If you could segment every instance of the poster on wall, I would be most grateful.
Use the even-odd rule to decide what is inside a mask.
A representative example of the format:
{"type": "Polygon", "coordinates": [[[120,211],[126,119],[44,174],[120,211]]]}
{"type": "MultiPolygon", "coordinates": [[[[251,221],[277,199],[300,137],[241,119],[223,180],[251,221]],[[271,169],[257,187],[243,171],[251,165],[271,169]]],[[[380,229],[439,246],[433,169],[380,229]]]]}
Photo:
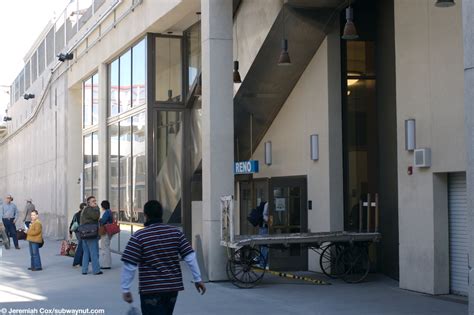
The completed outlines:
{"type": "Polygon", "coordinates": [[[275,198],[275,211],[277,212],[281,212],[286,211],[286,198],[275,198]]]}
{"type": "Polygon", "coordinates": [[[221,196],[221,204],[220,208],[221,212],[221,245],[226,245],[230,242],[234,242],[234,237],[233,214],[233,196],[221,196]]]}

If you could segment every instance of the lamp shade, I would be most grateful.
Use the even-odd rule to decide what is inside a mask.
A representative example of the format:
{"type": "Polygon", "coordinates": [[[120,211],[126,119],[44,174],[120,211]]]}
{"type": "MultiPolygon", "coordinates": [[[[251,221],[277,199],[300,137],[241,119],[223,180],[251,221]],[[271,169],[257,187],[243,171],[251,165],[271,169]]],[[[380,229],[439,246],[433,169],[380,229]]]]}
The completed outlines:
{"type": "Polygon", "coordinates": [[[415,119],[408,119],[406,120],[405,121],[405,150],[410,151],[411,151],[415,150],[416,146],[416,123],[415,119]]]}
{"type": "Polygon", "coordinates": [[[349,8],[346,8],[346,22],[343,33],[342,38],[342,39],[347,40],[353,40],[358,38],[359,37],[354,23],[353,22],[353,10],[351,7],[347,7],[349,8]]]}
{"type": "Polygon", "coordinates": [[[270,165],[272,164],[272,145],[271,141],[266,141],[264,147],[264,158],[265,164],[269,166],[270,165]]]}
{"type": "Polygon", "coordinates": [[[435,4],[436,7],[450,7],[455,5],[455,4],[454,0],[437,0],[435,4]]]}
{"type": "Polygon", "coordinates": [[[241,77],[239,71],[239,63],[238,61],[234,61],[233,79],[233,82],[236,83],[241,83],[241,77]]]}
{"type": "Polygon", "coordinates": [[[283,39],[281,45],[281,51],[278,62],[278,65],[283,66],[287,65],[291,65],[291,62],[288,51],[288,43],[287,39],[283,39]]]}
{"type": "Polygon", "coordinates": [[[319,138],[318,134],[312,134],[310,137],[310,152],[311,160],[315,161],[319,160],[319,138]]]}

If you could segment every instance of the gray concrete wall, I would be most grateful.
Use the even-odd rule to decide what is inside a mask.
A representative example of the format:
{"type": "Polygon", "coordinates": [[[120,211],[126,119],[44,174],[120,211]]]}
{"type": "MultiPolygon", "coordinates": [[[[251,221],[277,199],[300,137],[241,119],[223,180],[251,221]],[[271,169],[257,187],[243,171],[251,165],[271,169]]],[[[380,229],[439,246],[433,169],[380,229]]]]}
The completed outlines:
{"type": "Polygon", "coordinates": [[[435,7],[433,1],[427,0],[410,1],[406,0],[396,0],[394,4],[395,26],[397,105],[398,197],[399,213],[400,287],[407,289],[434,294],[444,294],[449,292],[449,256],[440,254],[446,251],[448,223],[442,219],[447,217],[447,204],[439,204],[438,198],[446,193],[446,186],[441,184],[434,174],[465,170],[464,124],[463,109],[464,100],[462,90],[463,82],[462,67],[463,54],[462,43],[461,10],[460,2],[454,7],[442,9],[435,7]],[[407,168],[413,165],[413,153],[405,150],[405,142],[404,119],[416,118],[416,147],[427,147],[432,149],[432,167],[425,169],[414,169],[413,175],[407,175],[407,168]]]}

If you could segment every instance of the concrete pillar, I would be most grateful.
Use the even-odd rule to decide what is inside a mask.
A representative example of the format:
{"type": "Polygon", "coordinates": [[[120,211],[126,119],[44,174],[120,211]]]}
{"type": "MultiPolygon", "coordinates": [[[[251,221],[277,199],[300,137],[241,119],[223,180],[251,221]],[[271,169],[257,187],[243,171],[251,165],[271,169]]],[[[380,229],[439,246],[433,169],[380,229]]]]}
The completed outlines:
{"type": "Polygon", "coordinates": [[[469,252],[468,260],[469,276],[468,286],[469,296],[469,314],[474,314],[474,282],[470,279],[474,279],[474,269],[472,268],[474,260],[474,108],[473,104],[474,94],[474,28],[472,28],[474,21],[474,2],[468,0],[462,1],[463,25],[464,49],[464,93],[465,125],[466,159],[467,163],[466,168],[467,194],[468,223],[470,233],[469,252]]]}
{"type": "Polygon", "coordinates": [[[99,113],[98,122],[99,126],[98,130],[99,152],[99,163],[98,186],[98,196],[96,196],[99,205],[102,200],[107,199],[107,156],[108,158],[107,150],[108,152],[107,143],[107,112],[108,114],[107,105],[107,64],[100,64],[98,69],[99,83],[99,93],[98,98],[99,113]]]}
{"type": "Polygon", "coordinates": [[[233,93],[232,70],[232,0],[201,0],[202,24],[202,84],[203,88],[202,105],[202,151],[203,187],[203,252],[205,267],[208,271],[209,281],[223,280],[227,278],[225,273],[226,259],[224,248],[220,246],[220,196],[234,194],[234,178],[232,165],[234,161],[233,132],[233,93]]]}

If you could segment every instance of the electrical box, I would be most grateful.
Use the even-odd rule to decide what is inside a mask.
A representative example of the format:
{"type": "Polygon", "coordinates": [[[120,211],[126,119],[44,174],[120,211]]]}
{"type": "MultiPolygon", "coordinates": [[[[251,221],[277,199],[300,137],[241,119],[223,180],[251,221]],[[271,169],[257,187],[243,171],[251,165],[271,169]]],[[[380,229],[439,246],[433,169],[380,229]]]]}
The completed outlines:
{"type": "Polygon", "coordinates": [[[414,150],[414,166],[420,168],[424,168],[431,167],[431,152],[430,148],[420,148],[414,150]]]}

